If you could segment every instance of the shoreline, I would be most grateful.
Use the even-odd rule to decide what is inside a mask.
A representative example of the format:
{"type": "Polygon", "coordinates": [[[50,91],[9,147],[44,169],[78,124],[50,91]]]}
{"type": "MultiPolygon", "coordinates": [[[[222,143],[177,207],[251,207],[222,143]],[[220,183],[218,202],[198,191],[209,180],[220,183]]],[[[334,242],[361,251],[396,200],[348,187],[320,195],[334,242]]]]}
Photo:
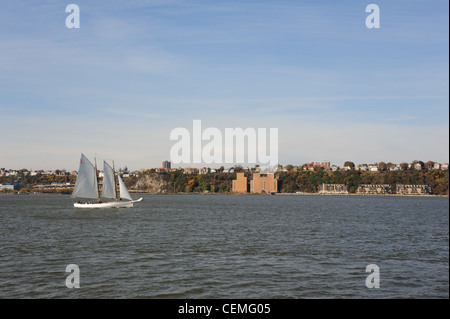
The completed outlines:
{"type": "MultiPolygon", "coordinates": [[[[348,196],[371,197],[422,197],[437,198],[435,197],[449,198],[449,195],[421,194],[359,194],[355,193],[341,194],[333,194],[311,193],[274,193],[270,194],[254,193],[234,193],[230,192],[226,193],[182,193],[184,192],[176,193],[160,193],[140,191],[130,191],[130,194],[139,195],[204,195],[225,195],[248,196],[337,196],[344,197],[348,196]]],[[[9,192],[0,192],[0,196],[3,195],[70,195],[70,193],[56,192],[31,192],[27,193],[9,192]]]]}
{"type": "Polygon", "coordinates": [[[308,195],[317,196],[368,196],[387,197],[449,197],[449,195],[445,195],[423,194],[358,194],[354,193],[342,194],[329,194],[309,193],[278,193],[274,195],[289,196],[293,195],[302,196],[310,196],[308,195]]]}
{"type": "Polygon", "coordinates": [[[247,196],[245,195],[258,196],[312,196],[365,196],[388,197],[443,197],[448,199],[449,195],[422,194],[358,194],[354,193],[342,194],[332,194],[310,193],[275,193],[271,194],[251,193],[234,193],[230,192],[226,193],[181,193],[160,193],[140,191],[130,191],[130,194],[143,195],[240,195],[247,196]]]}

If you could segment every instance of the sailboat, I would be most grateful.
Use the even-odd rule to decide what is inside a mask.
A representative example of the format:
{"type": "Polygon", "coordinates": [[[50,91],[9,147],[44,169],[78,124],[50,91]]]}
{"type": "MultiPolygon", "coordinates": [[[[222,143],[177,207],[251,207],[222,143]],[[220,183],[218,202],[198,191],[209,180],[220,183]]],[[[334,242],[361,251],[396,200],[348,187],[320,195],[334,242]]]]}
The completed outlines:
{"type": "Polygon", "coordinates": [[[104,160],[104,171],[102,191],[100,192],[98,181],[96,160],[94,165],[81,153],[80,165],[75,186],[71,197],[76,198],[92,200],[97,200],[93,202],[83,202],[79,201],[73,204],[75,208],[132,208],[134,202],[142,201],[142,198],[137,200],[133,200],[126,187],[122,179],[108,163],[104,160]],[[116,175],[119,183],[119,193],[116,189],[116,175]],[[102,201],[102,198],[109,200],[107,201],[102,201]]]}

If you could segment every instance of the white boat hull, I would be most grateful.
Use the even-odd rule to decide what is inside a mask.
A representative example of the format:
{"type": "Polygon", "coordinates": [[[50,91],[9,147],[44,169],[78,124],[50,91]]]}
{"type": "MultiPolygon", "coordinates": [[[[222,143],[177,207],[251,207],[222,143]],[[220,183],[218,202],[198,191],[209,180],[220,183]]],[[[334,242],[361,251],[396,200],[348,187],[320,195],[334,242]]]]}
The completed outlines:
{"type": "Polygon", "coordinates": [[[93,203],[74,203],[74,207],[77,208],[86,208],[90,209],[97,208],[131,208],[133,207],[133,203],[136,202],[142,201],[142,198],[138,199],[140,200],[128,201],[111,202],[93,203]]]}

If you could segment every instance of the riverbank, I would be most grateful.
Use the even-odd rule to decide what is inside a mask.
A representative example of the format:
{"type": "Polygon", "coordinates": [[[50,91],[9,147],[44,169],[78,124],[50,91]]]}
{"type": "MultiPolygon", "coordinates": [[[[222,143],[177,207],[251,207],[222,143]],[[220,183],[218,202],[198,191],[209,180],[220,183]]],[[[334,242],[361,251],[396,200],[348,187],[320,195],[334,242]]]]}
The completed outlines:
{"type": "Polygon", "coordinates": [[[387,197],[446,197],[450,197],[448,195],[420,194],[412,195],[414,194],[359,194],[355,193],[341,194],[333,194],[311,193],[274,193],[270,194],[252,193],[239,193],[225,192],[221,193],[217,192],[216,193],[208,192],[203,193],[197,192],[188,192],[169,193],[171,192],[164,193],[160,193],[140,191],[130,191],[131,194],[140,195],[230,195],[253,196],[269,196],[267,195],[276,196],[364,196],[387,197]]]}
{"type": "MultiPolygon", "coordinates": [[[[162,193],[139,191],[130,191],[131,194],[136,195],[206,195],[225,195],[248,196],[318,196],[335,196],[339,197],[354,196],[377,197],[439,197],[448,198],[450,195],[419,194],[360,194],[356,193],[340,194],[307,193],[274,193],[270,194],[252,193],[245,193],[219,192],[211,193],[213,192],[194,192],[162,193]]],[[[11,191],[5,192],[0,192],[0,195],[39,195],[43,194],[58,195],[71,195],[72,190],[63,189],[65,190],[38,191],[24,192],[11,191]]]]}
{"type": "Polygon", "coordinates": [[[387,197],[449,197],[448,195],[444,195],[424,194],[360,194],[356,193],[340,194],[332,194],[312,193],[277,193],[274,195],[284,195],[288,196],[292,195],[297,196],[366,196],[387,197]]]}

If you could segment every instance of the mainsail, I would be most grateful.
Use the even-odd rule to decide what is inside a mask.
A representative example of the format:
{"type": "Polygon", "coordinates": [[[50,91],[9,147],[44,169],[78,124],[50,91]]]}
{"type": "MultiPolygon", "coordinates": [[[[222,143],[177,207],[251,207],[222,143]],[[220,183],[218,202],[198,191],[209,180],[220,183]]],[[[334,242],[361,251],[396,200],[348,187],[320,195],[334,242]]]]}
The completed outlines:
{"type": "Polygon", "coordinates": [[[112,199],[116,199],[116,191],[115,176],[113,168],[105,161],[104,160],[103,183],[102,189],[102,193],[101,197],[106,198],[112,199]]]}
{"type": "Polygon", "coordinates": [[[120,196],[121,199],[126,199],[131,201],[133,200],[126,187],[122,179],[119,174],[117,174],[119,182],[119,186],[120,196]]]}
{"type": "Polygon", "coordinates": [[[80,198],[97,199],[98,197],[97,178],[96,169],[94,165],[81,153],[80,165],[76,182],[73,192],[71,196],[74,198],[80,198]]]}

